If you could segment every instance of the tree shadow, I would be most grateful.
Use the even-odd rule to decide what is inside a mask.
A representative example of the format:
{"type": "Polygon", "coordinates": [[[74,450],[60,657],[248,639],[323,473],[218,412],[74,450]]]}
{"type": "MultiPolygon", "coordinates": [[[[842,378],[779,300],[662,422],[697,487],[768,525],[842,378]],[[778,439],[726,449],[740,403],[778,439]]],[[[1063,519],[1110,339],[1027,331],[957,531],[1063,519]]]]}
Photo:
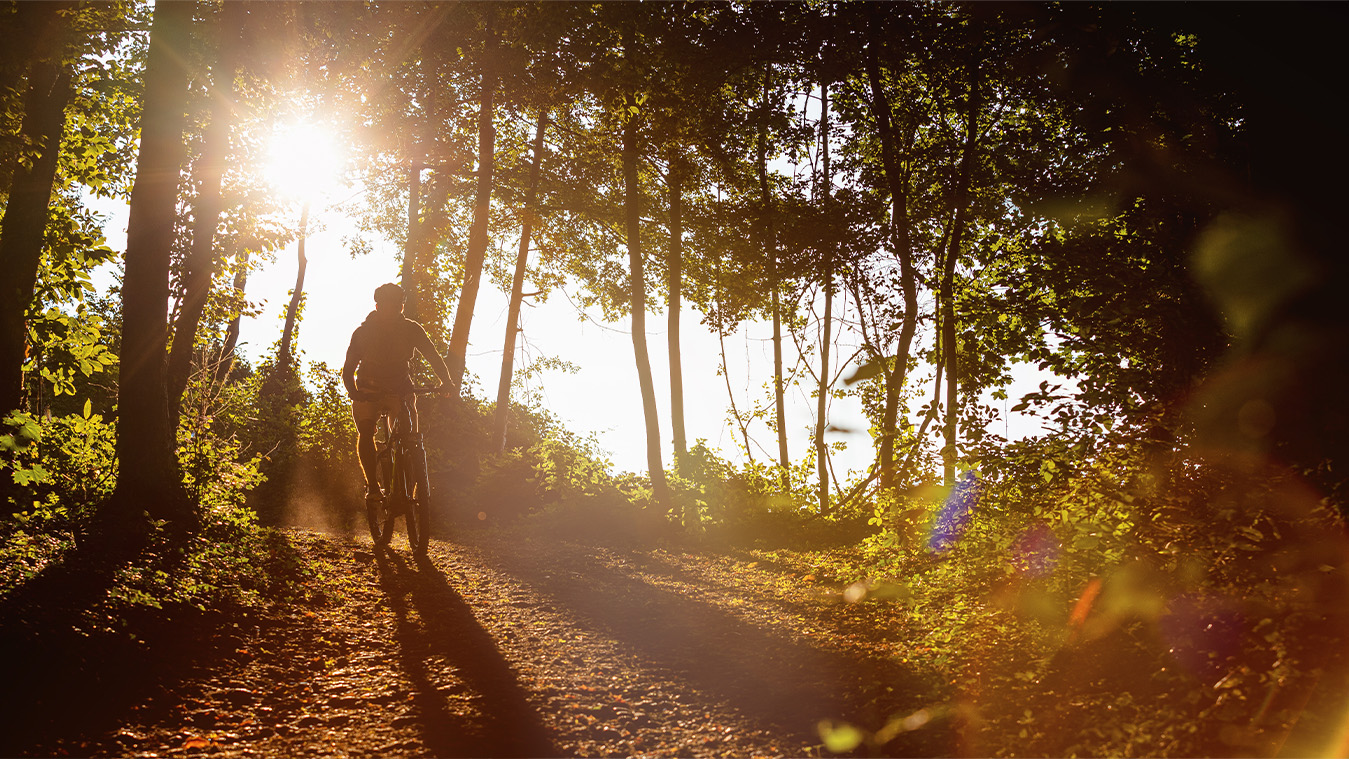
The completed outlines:
{"type": "MultiPolygon", "coordinates": [[[[109,602],[110,594],[119,588],[118,571],[145,561],[145,555],[133,558],[77,549],[0,598],[0,683],[0,756],[21,756],[90,751],[100,745],[99,753],[120,751],[108,734],[123,724],[134,709],[170,692],[182,683],[228,665],[238,645],[241,614],[231,610],[200,611],[185,604],[109,602]]],[[[283,536],[269,543],[269,549],[279,562],[297,553],[283,536]]]]}
{"type": "Polygon", "coordinates": [[[481,627],[467,603],[450,586],[443,573],[428,560],[419,560],[415,571],[404,558],[390,551],[379,551],[376,558],[380,573],[380,585],[395,615],[395,636],[400,648],[399,662],[414,688],[413,701],[419,715],[425,748],[436,757],[502,756],[507,757],[554,756],[560,754],[490,634],[481,627]]]}
{"type": "MultiPolygon", "coordinates": [[[[837,720],[872,729],[928,707],[938,699],[941,686],[922,677],[915,669],[886,658],[853,656],[753,622],[718,607],[654,585],[631,573],[605,566],[591,555],[564,568],[534,560],[526,545],[517,550],[502,544],[493,554],[499,567],[574,613],[652,665],[672,672],[694,687],[732,706],[745,717],[811,745],[818,741],[817,725],[823,720],[837,720]]],[[[884,755],[917,756],[949,755],[957,750],[956,725],[953,717],[941,717],[870,750],[884,755]]],[[[782,606],[771,604],[770,612],[785,616],[782,606]]]]}

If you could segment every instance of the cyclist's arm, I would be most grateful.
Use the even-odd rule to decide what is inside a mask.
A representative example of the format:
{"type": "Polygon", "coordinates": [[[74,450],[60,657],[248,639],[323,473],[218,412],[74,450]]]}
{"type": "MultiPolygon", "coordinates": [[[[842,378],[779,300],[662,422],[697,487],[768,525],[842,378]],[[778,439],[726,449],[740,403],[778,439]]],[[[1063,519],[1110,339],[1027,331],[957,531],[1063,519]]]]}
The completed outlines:
{"type": "Polygon", "coordinates": [[[356,369],[360,362],[361,358],[360,353],[357,347],[355,336],[353,334],[353,338],[348,348],[342,372],[342,377],[344,386],[349,396],[354,396],[357,391],[354,374],[356,369]]]}
{"type": "Polygon", "coordinates": [[[451,380],[448,367],[427,335],[424,329],[418,328],[416,346],[417,350],[430,365],[433,371],[445,387],[457,390],[457,384],[451,380]]]}

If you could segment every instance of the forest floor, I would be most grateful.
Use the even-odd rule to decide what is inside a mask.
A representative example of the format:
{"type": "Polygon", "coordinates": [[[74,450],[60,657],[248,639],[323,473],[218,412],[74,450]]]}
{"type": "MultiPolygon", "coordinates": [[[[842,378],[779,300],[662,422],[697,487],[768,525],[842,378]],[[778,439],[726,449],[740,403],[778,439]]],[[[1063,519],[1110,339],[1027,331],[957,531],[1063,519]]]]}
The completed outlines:
{"type": "Polygon", "coordinates": [[[682,549],[647,541],[565,540],[540,525],[508,532],[479,531],[433,543],[426,560],[414,561],[400,535],[391,551],[375,551],[370,540],[288,529],[284,540],[302,561],[319,568],[316,600],[271,604],[237,619],[203,617],[167,630],[144,631],[130,650],[73,652],[67,661],[51,663],[49,682],[31,684],[20,704],[9,706],[0,755],[68,755],[262,757],[331,756],[804,756],[826,753],[819,724],[900,725],[881,750],[892,755],[958,754],[959,715],[931,708],[948,700],[950,685],[897,653],[904,622],[877,604],[844,604],[840,587],[739,549],[682,549]]]}
{"type": "MultiPolygon", "coordinates": [[[[116,607],[98,601],[131,587],[77,565],[42,573],[0,601],[0,756],[400,757],[537,756],[983,756],[1160,755],[1263,756],[1344,755],[1349,748],[1349,669],[1340,614],[1299,638],[1273,636],[1291,665],[1270,665],[1265,647],[1252,657],[1217,659],[1217,644],[1188,650],[1204,636],[1225,641],[1236,618],[1194,614],[1195,641],[1133,624],[1044,656],[1011,626],[988,632],[1007,611],[965,609],[934,621],[902,601],[871,598],[841,580],[860,556],[853,536],[817,528],[808,537],[692,539],[630,521],[524,519],[507,528],[457,530],[452,539],[433,541],[427,558],[415,561],[400,534],[391,550],[376,550],[368,538],[297,529],[266,533],[267,577],[281,577],[285,588],[232,612],[159,604],[150,596],[116,607]],[[1182,666],[1195,651],[1206,656],[1192,672],[1182,666]],[[1240,677],[1263,678],[1250,688],[1230,685],[1240,677]],[[1277,680],[1261,675],[1285,666],[1277,680]]],[[[1158,629],[1184,622],[1182,602],[1158,629]]]]}

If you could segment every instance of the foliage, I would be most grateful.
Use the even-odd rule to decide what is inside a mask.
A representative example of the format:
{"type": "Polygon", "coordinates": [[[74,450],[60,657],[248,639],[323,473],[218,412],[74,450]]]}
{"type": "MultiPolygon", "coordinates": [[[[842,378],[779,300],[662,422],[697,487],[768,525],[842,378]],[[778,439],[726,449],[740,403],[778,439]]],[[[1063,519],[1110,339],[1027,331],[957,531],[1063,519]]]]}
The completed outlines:
{"type": "Polygon", "coordinates": [[[91,405],[86,401],[84,413],[77,415],[36,419],[21,412],[13,412],[5,422],[15,430],[0,437],[0,464],[9,469],[8,478],[17,488],[12,491],[8,508],[20,523],[35,520],[39,524],[52,524],[54,529],[71,531],[78,521],[90,515],[94,506],[110,494],[115,481],[117,468],[113,452],[114,428],[99,414],[91,414],[91,405]]]}
{"type": "MultiPolygon", "coordinates": [[[[239,442],[214,435],[208,419],[197,418],[201,426],[185,425],[180,431],[179,457],[188,491],[193,497],[203,525],[185,541],[163,524],[156,525],[144,554],[119,572],[103,609],[86,612],[121,617],[133,608],[192,607],[200,610],[258,603],[261,599],[305,592],[292,584],[295,568],[277,564],[285,558],[273,550],[278,537],[259,527],[255,514],[244,506],[245,495],[259,482],[258,457],[241,459],[239,442]]],[[[87,402],[84,414],[35,420],[21,412],[10,415],[8,422],[13,431],[0,438],[7,473],[19,486],[9,505],[15,511],[0,525],[4,569],[0,589],[6,592],[32,578],[67,554],[94,514],[94,508],[111,494],[116,474],[114,428],[98,414],[91,414],[87,402]]]]}
{"type": "MultiPolygon", "coordinates": [[[[880,529],[863,543],[863,552],[820,552],[807,557],[808,570],[836,581],[846,603],[884,603],[915,632],[908,654],[945,673],[978,721],[965,738],[992,754],[1119,755],[1268,754],[1289,735],[1306,708],[1287,692],[1311,693],[1316,672],[1345,665],[1332,641],[1348,621],[1337,602],[1346,533],[1342,521],[1291,471],[1248,457],[1158,445],[1142,428],[1114,430],[1082,450],[1071,440],[1049,437],[1017,443],[954,488],[918,488],[877,499],[872,525],[880,529]]],[[[902,725],[832,725],[828,739],[882,746],[902,725]]],[[[766,551],[765,556],[798,562],[802,557],[766,551]]]]}
{"type": "Polygon", "coordinates": [[[216,612],[245,608],[266,602],[306,598],[313,592],[305,577],[320,568],[300,562],[286,548],[284,537],[272,529],[259,526],[255,513],[242,506],[243,491],[218,490],[211,495],[224,497],[203,502],[204,527],[185,543],[158,526],[141,557],[118,572],[105,612],[123,616],[135,610],[186,608],[216,612]]]}
{"type": "Polygon", "coordinates": [[[26,317],[30,355],[23,368],[38,401],[33,408],[45,410],[50,402],[43,402],[44,388],[49,388],[53,396],[72,395],[95,374],[102,373],[118,361],[106,339],[104,322],[87,301],[95,291],[91,271],[115,257],[99,228],[99,219],[86,210],[60,201],[50,208],[36,289],[26,317]]]}

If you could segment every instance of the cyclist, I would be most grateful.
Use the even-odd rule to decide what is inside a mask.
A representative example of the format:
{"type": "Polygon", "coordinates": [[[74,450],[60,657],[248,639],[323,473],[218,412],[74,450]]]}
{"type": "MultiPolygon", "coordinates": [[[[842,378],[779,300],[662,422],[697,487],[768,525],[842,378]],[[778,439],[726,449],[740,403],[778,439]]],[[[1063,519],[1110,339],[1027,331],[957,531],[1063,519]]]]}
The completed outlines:
{"type": "Polygon", "coordinates": [[[376,475],[377,457],[374,439],[378,420],[383,415],[401,415],[408,430],[417,431],[417,412],[409,366],[415,352],[421,354],[441,381],[439,388],[443,396],[451,395],[446,390],[454,385],[446,365],[420,324],[403,316],[404,292],[396,283],[385,283],[374,291],[375,308],[353,333],[343,368],[343,382],[352,402],[353,417],[358,431],[358,455],[365,479],[367,501],[383,498],[376,475]]]}

